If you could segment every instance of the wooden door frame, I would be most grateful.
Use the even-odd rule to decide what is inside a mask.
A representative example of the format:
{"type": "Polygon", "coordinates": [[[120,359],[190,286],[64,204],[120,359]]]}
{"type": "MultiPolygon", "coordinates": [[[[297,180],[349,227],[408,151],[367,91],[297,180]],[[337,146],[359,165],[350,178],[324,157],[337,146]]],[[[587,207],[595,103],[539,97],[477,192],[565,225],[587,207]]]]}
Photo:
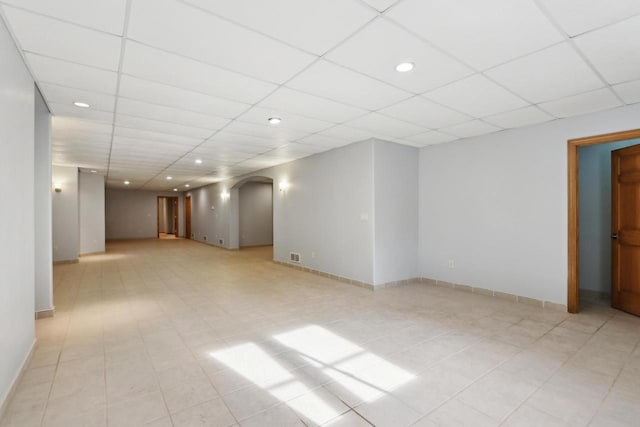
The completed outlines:
{"type": "Polygon", "coordinates": [[[597,145],[640,138],[640,129],[631,130],[568,140],[568,291],[567,304],[568,312],[573,313],[579,313],[579,228],[579,167],[578,148],[593,145],[597,145]]]}

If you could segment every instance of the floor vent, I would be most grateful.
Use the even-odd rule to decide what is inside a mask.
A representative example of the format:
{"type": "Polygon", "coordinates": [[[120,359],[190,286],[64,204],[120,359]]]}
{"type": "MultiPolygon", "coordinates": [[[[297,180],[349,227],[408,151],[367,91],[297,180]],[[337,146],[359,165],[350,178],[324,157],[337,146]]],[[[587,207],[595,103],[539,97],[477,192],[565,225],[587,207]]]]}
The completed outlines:
{"type": "Polygon", "coordinates": [[[299,253],[291,252],[290,253],[290,260],[291,262],[300,263],[301,258],[299,253]]]}

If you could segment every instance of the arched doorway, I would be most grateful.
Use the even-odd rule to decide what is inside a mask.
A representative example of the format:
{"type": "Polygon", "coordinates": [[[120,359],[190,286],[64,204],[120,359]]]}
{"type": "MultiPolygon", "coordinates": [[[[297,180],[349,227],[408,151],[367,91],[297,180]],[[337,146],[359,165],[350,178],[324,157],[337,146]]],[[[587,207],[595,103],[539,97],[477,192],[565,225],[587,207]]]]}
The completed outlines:
{"type": "Polygon", "coordinates": [[[231,221],[233,225],[231,232],[230,241],[234,243],[236,248],[263,248],[270,247],[268,256],[272,258],[273,236],[273,178],[261,176],[255,176],[241,180],[232,187],[231,191],[237,201],[237,209],[233,209],[237,214],[237,220],[231,221]]]}

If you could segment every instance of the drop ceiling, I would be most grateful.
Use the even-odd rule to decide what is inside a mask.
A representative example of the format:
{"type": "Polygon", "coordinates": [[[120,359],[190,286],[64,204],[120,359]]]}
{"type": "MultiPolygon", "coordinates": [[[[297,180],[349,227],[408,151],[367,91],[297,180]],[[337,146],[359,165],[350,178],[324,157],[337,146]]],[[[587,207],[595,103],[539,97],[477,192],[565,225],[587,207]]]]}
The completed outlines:
{"type": "Polygon", "coordinates": [[[640,1],[634,0],[348,0],[36,0],[0,0],[1,12],[53,114],[53,162],[97,171],[107,176],[108,187],[122,188],[126,179],[132,183],[128,188],[158,190],[194,188],[373,137],[419,147],[442,143],[640,102],[640,1]],[[396,64],[412,61],[416,67],[406,74],[395,71],[396,64]],[[270,116],[283,118],[277,127],[268,123],[270,116]],[[77,101],[89,104],[90,108],[75,107],[77,101]]]}

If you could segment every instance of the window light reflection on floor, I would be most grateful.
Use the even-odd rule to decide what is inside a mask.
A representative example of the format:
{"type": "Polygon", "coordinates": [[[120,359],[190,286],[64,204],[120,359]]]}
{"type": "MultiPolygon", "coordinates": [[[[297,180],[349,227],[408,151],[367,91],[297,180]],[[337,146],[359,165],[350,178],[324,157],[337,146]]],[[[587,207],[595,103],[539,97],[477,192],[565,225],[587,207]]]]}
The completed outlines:
{"type": "Polygon", "coordinates": [[[335,418],[340,414],[309,389],[306,385],[299,381],[288,371],[278,363],[267,353],[254,343],[246,343],[216,352],[210,354],[212,356],[275,397],[284,402],[303,416],[315,423],[322,424],[335,418]]]}
{"type": "MultiPolygon", "coordinates": [[[[370,402],[380,397],[415,378],[414,375],[322,327],[315,325],[311,325],[273,336],[276,341],[297,352],[300,358],[308,362],[310,366],[320,371],[362,402],[370,402]]],[[[282,366],[260,347],[254,343],[245,343],[229,348],[211,353],[213,357],[266,391],[314,423],[321,424],[336,418],[340,413],[282,366]]]]}

